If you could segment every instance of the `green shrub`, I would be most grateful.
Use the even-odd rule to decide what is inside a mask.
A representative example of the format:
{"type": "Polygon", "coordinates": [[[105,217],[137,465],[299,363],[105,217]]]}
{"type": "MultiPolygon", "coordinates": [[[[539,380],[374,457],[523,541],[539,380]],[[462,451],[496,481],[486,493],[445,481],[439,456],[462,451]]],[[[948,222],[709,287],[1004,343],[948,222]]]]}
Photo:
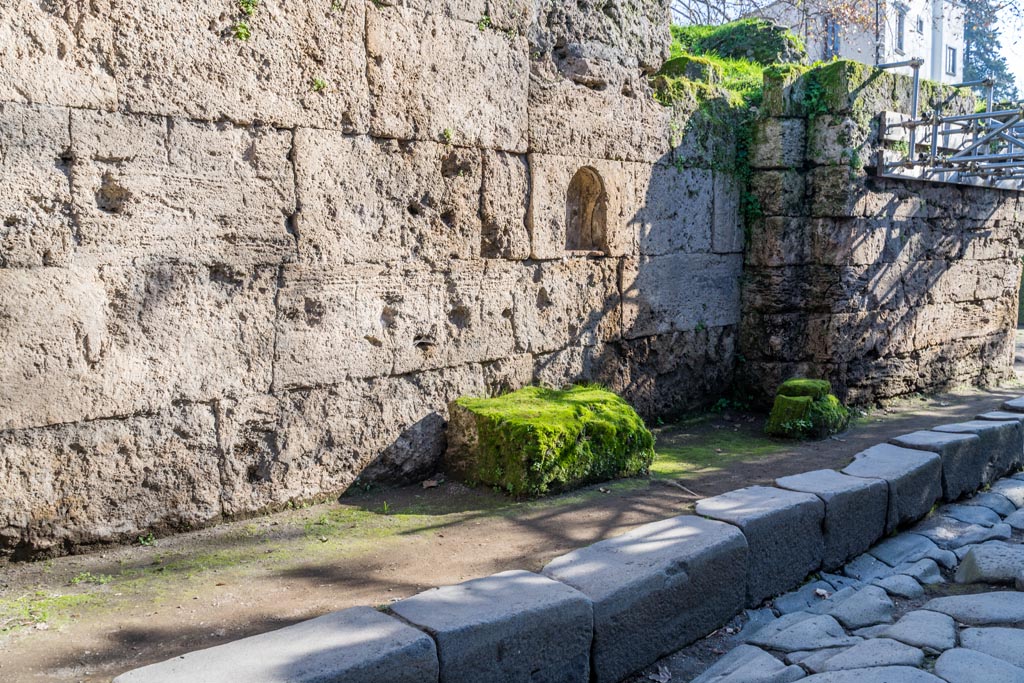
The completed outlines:
{"type": "Polygon", "coordinates": [[[654,438],[634,409],[612,392],[595,385],[580,385],[561,390],[529,387],[495,398],[460,398],[450,406],[449,443],[445,463],[452,474],[466,481],[494,486],[514,495],[542,495],[612,478],[645,474],[654,459],[654,438]]]}
{"type": "Polygon", "coordinates": [[[774,404],[765,427],[766,434],[794,438],[821,438],[840,432],[846,428],[849,422],[849,412],[831,392],[831,385],[825,380],[794,378],[784,383],[778,389],[774,404]]]}

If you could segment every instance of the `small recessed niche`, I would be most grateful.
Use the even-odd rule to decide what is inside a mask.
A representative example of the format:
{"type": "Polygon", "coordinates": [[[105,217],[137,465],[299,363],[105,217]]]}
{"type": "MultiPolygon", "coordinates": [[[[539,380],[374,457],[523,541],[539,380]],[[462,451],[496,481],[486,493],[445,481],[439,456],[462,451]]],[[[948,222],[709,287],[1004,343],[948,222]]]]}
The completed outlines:
{"type": "Polygon", "coordinates": [[[566,251],[585,252],[596,255],[607,254],[607,195],[603,181],[599,173],[591,167],[583,167],[578,170],[569,184],[566,202],[566,251]]]}

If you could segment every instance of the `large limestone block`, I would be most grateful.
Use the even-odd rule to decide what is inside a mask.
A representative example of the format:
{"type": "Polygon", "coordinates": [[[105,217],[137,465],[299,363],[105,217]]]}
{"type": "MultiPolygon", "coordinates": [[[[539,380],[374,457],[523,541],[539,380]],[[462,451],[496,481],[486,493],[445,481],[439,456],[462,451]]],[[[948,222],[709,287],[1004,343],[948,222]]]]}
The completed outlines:
{"type": "Polygon", "coordinates": [[[482,150],[482,179],[480,210],[482,229],[480,253],[482,257],[521,260],[529,258],[531,253],[531,241],[527,221],[531,192],[530,168],[527,156],[487,150],[482,150]]]}
{"type": "Polygon", "coordinates": [[[113,109],[117,106],[116,90],[109,50],[113,36],[106,19],[110,0],[82,3],[65,0],[46,2],[39,0],[13,0],[0,6],[0,101],[30,102],[86,108],[113,109]]]}
{"type": "Polygon", "coordinates": [[[805,175],[794,170],[769,170],[754,172],[751,179],[751,191],[758,201],[762,212],[766,216],[799,216],[806,215],[807,211],[805,195],[805,175]]]}
{"type": "Polygon", "coordinates": [[[980,449],[988,456],[988,465],[985,471],[984,482],[990,483],[1012,470],[1019,468],[1024,462],[1024,426],[1016,419],[1003,421],[995,420],[976,420],[933,427],[933,431],[949,433],[967,433],[979,435],[980,441],[980,449]]]}
{"type": "Polygon", "coordinates": [[[106,21],[117,27],[113,58],[119,101],[124,109],[134,112],[169,115],[208,121],[228,120],[245,125],[257,120],[284,127],[309,126],[354,132],[366,131],[368,100],[364,43],[364,3],[349,0],[336,3],[260,2],[251,18],[235,6],[189,0],[170,3],[154,3],[131,0],[117,3],[106,21]],[[248,25],[251,35],[246,41],[234,37],[239,21],[248,25]],[[314,79],[323,80],[325,87],[314,91],[314,79]]]}
{"type": "MultiPolygon", "coordinates": [[[[530,171],[529,211],[526,219],[531,237],[531,254],[534,259],[549,260],[566,258],[571,252],[567,250],[570,213],[577,206],[586,204],[580,198],[572,196],[573,182],[580,173],[598,179],[600,193],[594,205],[594,215],[603,217],[603,237],[592,251],[601,251],[610,256],[620,256],[635,253],[638,228],[643,198],[638,195],[637,175],[645,167],[641,165],[591,158],[535,154],[528,155],[530,171]]],[[[595,220],[599,225],[601,221],[598,216],[595,220]]]]}
{"type": "Polygon", "coordinates": [[[0,346],[6,350],[5,362],[0,368],[0,430],[154,411],[175,401],[206,401],[267,391],[270,385],[273,340],[275,269],[242,272],[223,266],[167,266],[125,268],[0,270],[0,346]]]}
{"type": "Polygon", "coordinates": [[[408,266],[404,268],[368,265],[324,269],[302,266],[285,268],[284,283],[278,297],[279,318],[276,351],[275,388],[329,385],[351,377],[370,377],[446,367],[477,361],[493,361],[512,355],[515,347],[514,308],[514,293],[524,270],[516,264],[500,261],[458,263],[449,273],[408,266]]]}
{"type": "Polygon", "coordinates": [[[300,259],[307,263],[377,263],[418,258],[440,265],[454,259],[473,259],[480,255],[481,231],[480,215],[481,159],[478,151],[430,142],[403,143],[312,129],[301,129],[295,133],[296,182],[299,207],[297,228],[300,259]]]}
{"type": "Polygon", "coordinates": [[[807,142],[806,124],[803,119],[793,118],[764,118],[756,124],[752,143],[750,147],[750,166],[756,169],[783,169],[797,168],[804,165],[807,142]]]}
{"type": "Polygon", "coordinates": [[[477,24],[449,19],[437,14],[424,14],[404,8],[369,5],[366,9],[366,34],[367,76],[371,106],[370,132],[378,137],[424,140],[447,140],[458,145],[476,146],[513,152],[525,152],[527,148],[527,107],[529,72],[529,48],[525,38],[517,34],[478,29],[477,24]]]}
{"type": "Polygon", "coordinates": [[[692,516],[682,516],[645,525],[618,537],[603,541],[556,558],[543,569],[544,574],[578,589],[594,602],[594,642],[592,652],[592,679],[599,683],[612,683],[667,654],[710,633],[742,609],[748,552],[742,533],[729,525],[692,516]]]}
{"type": "Polygon", "coordinates": [[[429,636],[395,618],[368,607],[356,607],[298,623],[292,626],[210,648],[191,652],[179,657],[128,672],[116,678],[116,683],[174,683],[185,680],[224,683],[244,680],[248,683],[320,683],[326,681],[344,681],[348,683],[424,683],[437,680],[439,665],[435,644],[429,636]]]}
{"type": "MultiPolygon", "coordinates": [[[[74,231],[72,222],[67,158],[70,141],[67,109],[7,102],[0,104],[0,267],[60,266],[70,262],[74,231]]],[[[0,37],[6,29],[4,25],[0,25],[0,37]]]]}
{"type": "Polygon", "coordinates": [[[882,481],[847,476],[831,470],[820,470],[776,479],[776,485],[782,488],[817,495],[825,503],[823,568],[827,570],[835,569],[853,557],[866,551],[883,535],[887,516],[888,486],[882,481]]]}
{"type": "Polygon", "coordinates": [[[437,14],[446,17],[472,23],[482,30],[510,31],[524,32],[527,22],[531,5],[528,0],[390,0],[386,5],[404,7],[428,14],[437,14]]]}
{"type": "Polygon", "coordinates": [[[590,679],[590,650],[593,633],[593,608],[589,599],[577,590],[543,576],[516,570],[427,591],[390,605],[393,612],[429,633],[436,640],[440,665],[440,681],[444,683],[474,683],[487,680],[536,681],[587,683],[590,679]]]}
{"type": "Polygon", "coordinates": [[[936,454],[884,444],[879,444],[857,454],[854,461],[841,472],[857,477],[884,479],[889,485],[889,499],[886,528],[886,534],[901,525],[923,518],[941,496],[941,458],[936,454]]]}
{"type": "Polygon", "coordinates": [[[234,266],[282,262],[295,258],[295,243],[286,221],[295,210],[294,175],[289,159],[292,145],[292,134],[265,127],[246,128],[142,116],[74,110],[71,116],[72,187],[78,230],[78,263],[121,265],[139,259],[181,262],[228,263],[234,266]]]}
{"type": "Polygon", "coordinates": [[[738,324],[740,315],[740,278],[742,267],[742,255],[692,254],[673,254],[659,257],[642,257],[624,261],[622,277],[623,319],[623,337],[633,339],[652,335],[738,324]],[[695,291],[707,294],[699,297],[694,296],[695,291]]]}
{"type": "Polygon", "coordinates": [[[618,282],[618,260],[604,258],[572,258],[564,261],[535,263],[523,270],[515,289],[514,326],[517,349],[524,352],[539,353],[555,351],[571,346],[593,346],[605,341],[613,341],[621,336],[621,312],[618,282]]]}
{"type": "Polygon", "coordinates": [[[699,501],[696,508],[698,514],[736,525],[743,533],[750,548],[750,556],[746,576],[746,602],[748,606],[755,606],[765,599],[789,590],[799,584],[807,575],[820,567],[824,554],[822,523],[825,515],[825,506],[819,497],[811,494],[760,486],[753,486],[699,501]]]}
{"type": "Polygon", "coordinates": [[[942,461],[942,480],[943,498],[947,501],[957,500],[964,495],[972,493],[982,486],[989,457],[982,447],[980,438],[975,434],[963,433],[959,434],[930,431],[918,431],[891,439],[891,443],[901,447],[924,450],[938,453],[942,461]]]}
{"type": "Polygon", "coordinates": [[[746,240],[743,217],[740,212],[741,196],[741,188],[739,180],[731,173],[720,171],[713,171],[712,245],[712,251],[716,253],[739,253],[744,251],[746,240]]]}
{"type": "Polygon", "coordinates": [[[220,515],[220,465],[214,412],[206,405],[188,404],[149,416],[97,420],[39,428],[0,431],[0,478],[4,483],[4,494],[0,499],[0,556],[13,552],[24,557],[34,553],[64,552],[78,545],[127,540],[147,529],[185,529],[206,523],[220,515]]]}
{"type": "MultiPolygon", "coordinates": [[[[637,227],[639,253],[646,256],[654,256],[678,252],[693,253],[711,251],[712,231],[719,216],[715,212],[719,189],[725,190],[721,183],[716,186],[711,171],[703,169],[681,169],[660,164],[648,165],[637,165],[639,210],[628,220],[637,227]]],[[[721,240],[733,238],[723,225],[721,240]]],[[[724,215],[719,218],[724,225],[728,217],[724,215]]]]}

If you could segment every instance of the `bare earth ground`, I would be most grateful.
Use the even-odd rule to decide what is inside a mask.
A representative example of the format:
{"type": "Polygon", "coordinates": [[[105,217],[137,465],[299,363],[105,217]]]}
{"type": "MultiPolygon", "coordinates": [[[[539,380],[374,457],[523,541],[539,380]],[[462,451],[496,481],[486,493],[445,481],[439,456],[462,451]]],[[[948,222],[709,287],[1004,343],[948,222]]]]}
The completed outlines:
{"type": "Polygon", "coordinates": [[[796,443],[768,439],[761,434],[762,417],[725,414],[699,417],[656,428],[659,455],[650,478],[622,481],[540,501],[514,503],[500,494],[448,482],[430,490],[417,486],[345,495],[340,501],[281,513],[125,547],[113,547],[97,553],[40,562],[0,565],[0,682],[13,683],[36,681],[105,681],[125,670],[350,606],[385,604],[428,588],[514,568],[538,570],[553,557],[640,524],[690,511],[694,499],[812,469],[843,466],[860,450],[905,432],[972,417],[1024,392],[1018,384],[994,390],[965,390],[930,398],[915,397],[857,419],[847,433],[822,442],[796,443]]]}

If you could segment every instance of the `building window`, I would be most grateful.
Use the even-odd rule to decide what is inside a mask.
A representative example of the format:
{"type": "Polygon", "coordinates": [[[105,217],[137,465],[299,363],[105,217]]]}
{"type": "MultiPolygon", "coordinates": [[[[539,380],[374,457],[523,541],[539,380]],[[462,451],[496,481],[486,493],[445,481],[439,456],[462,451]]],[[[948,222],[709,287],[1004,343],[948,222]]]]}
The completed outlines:
{"type": "Polygon", "coordinates": [[[902,54],[905,50],[905,41],[906,27],[907,9],[902,6],[896,6],[897,13],[896,20],[896,41],[895,48],[898,53],[902,54]]]}
{"type": "Polygon", "coordinates": [[[829,59],[840,55],[841,45],[840,32],[841,34],[840,25],[833,17],[826,18],[825,35],[825,59],[829,59]]]}
{"type": "Polygon", "coordinates": [[[918,16],[916,23],[916,32],[923,35],[924,33],[925,22],[923,17],[918,16]]]}
{"type": "Polygon", "coordinates": [[[945,67],[946,74],[955,76],[957,72],[957,52],[956,48],[947,46],[946,50],[945,67]]]}
{"type": "Polygon", "coordinates": [[[606,229],[607,211],[607,196],[601,176],[593,168],[583,167],[577,171],[570,183],[567,194],[566,213],[566,240],[565,247],[567,251],[606,251],[607,245],[606,229]]]}

